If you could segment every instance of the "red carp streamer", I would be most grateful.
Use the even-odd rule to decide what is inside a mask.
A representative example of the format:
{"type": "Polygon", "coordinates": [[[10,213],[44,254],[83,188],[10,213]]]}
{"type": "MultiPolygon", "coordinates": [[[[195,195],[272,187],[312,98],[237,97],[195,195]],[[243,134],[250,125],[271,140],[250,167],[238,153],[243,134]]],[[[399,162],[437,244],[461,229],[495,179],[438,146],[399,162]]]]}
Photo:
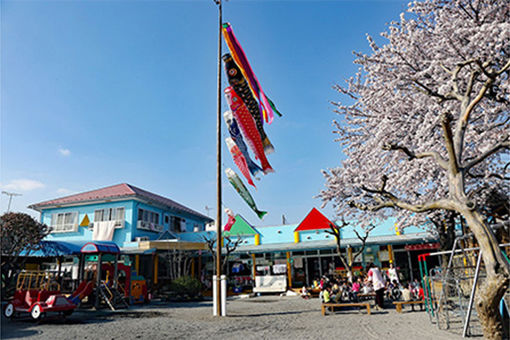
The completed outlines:
{"type": "Polygon", "coordinates": [[[231,111],[239,125],[243,134],[246,139],[248,144],[254,153],[256,158],[260,161],[264,173],[267,174],[274,171],[267,160],[260,134],[256,126],[256,124],[248,109],[242,100],[235,92],[232,87],[229,86],[224,90],[227,101],[230,107],[231,111]]]}
{"type": "Polygon", "coordinates": [[[225,141],[235,163],[241,172],[247,180],[249,184],[256,188],[256,187],[251,177],[247,162],[244,156],[232,138],[228,137],[225,141]]]}

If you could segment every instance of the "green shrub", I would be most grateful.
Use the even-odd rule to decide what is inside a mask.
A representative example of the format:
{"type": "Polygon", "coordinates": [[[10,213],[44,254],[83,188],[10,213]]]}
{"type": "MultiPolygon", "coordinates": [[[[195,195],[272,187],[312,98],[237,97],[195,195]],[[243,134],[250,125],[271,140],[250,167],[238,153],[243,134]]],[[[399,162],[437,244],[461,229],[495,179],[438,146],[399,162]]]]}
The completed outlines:
{"type": "Polygon", "coordinates": [[[201,282],[197,279],[193,277],[187,276],[183,276],[174,280],[170,285],[170,290],[176,293],[177,295],[182,296],[186,295],[190,297],[195,297],[199,295],[201,291],[202,287],[201,282]]]}

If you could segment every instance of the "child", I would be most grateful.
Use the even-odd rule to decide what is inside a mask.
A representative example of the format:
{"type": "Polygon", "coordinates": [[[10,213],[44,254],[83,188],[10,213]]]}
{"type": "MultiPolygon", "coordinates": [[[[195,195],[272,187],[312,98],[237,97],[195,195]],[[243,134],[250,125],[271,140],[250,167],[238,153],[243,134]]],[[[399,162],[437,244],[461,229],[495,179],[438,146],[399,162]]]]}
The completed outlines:
{"type": "Polygon", "coordinates": [[[411,294],[410,285],[406,284],[404,284],[404,287],[402,291],[402,299],[405,301],[411,301],[412,299],[411,294]]]}
{"type": "Polygon", "coordinates": [[[352,291],[353,299],[354,301],[358,301],[358,295],[361,289],[362,285],[362,281],[360,277],[358,277],[356,281],[352,284],[352,291]]]}
{"type": "Polygon", "coordinates": [[[303,286],[301,292],[301,297],[305,299],[309,299],[310,298],[310,294],[307,289],[306,286],[303,286]]]}

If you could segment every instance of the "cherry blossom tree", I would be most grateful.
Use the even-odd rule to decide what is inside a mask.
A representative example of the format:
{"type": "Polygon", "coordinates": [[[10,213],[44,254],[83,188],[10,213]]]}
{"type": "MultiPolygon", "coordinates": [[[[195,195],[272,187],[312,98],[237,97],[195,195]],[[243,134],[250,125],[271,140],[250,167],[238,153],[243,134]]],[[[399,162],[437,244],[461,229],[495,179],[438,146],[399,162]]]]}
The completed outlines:
{"type": "Polygon", "coordinates": [[[382,33],[382,44],[378,44],[369,36],[371,52],[367,54],[355,53],[360,69],[355,76],[347,80],[347,85],[334,87],[346,100],[335,104],[340,120],[334,122],[339,142],[343,145],[346,158],[339,167],[323,171],[327,186],[320,194],[325,204],[331,202],[339,215],[348,220],[357,220],[365,227],[384,219],[397,216],[399,227],[424,224],[428,213],[439,210],[456,212],[463,217],[480,247],[487,277],[478,294],[476,305],[486,339],[501,339],[503,335],[502,323],[497,306],[509,284],[510,269],[498,246],[498,242],[484,212],[485,193],[495,190],[508,193],[510,99],[510,7],[507,0],[425,0],[410,3],[407,13],[401,14],[400,20],[389,23],[387,31],[382,33]]]}

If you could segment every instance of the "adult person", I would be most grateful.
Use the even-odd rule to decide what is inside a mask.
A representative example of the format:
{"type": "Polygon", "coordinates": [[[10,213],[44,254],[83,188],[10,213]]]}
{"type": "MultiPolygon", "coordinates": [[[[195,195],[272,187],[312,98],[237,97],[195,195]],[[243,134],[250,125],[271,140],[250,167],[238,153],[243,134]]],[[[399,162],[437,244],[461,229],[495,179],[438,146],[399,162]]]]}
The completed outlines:
{"type": "Polygon", "coordinates": [[[389,269],[387,270],[387,274],[389,279],[390,280],[388,281],[393,283],[395,281],[398,283],[400,283],[397,270],[394,266],[393,263],[390,263],[389,269]]]}
{"type": "Polygon", "coordinates": [[[382,274],[379,268],[375,264],[371,263],[369,265],[369,270],[367,274],[367,280],[372,283],[376,295],[375,298],[375,304],[376,302],[375,310],[380,310],[384,308],[384,296],[385,282],[382,274]]]}

